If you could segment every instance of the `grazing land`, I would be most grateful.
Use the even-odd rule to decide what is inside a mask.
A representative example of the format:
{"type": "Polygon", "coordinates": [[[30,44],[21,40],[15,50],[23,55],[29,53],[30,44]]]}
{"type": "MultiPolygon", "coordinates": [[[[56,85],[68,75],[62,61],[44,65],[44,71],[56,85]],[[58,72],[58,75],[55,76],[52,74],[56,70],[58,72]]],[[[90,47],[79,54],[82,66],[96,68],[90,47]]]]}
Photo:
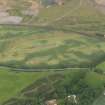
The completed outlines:
{"type": "MultiPolygon", "coordinates": [[[[98,73],[87,70],[87,72],[84,68],[84,70],[76,70],[78,71],[72,70],[66,70],[61,72],[57,72],[53,74],[50,74],[43,78],[41,78],[22,90],[16,95],[6,102],[2,104],[5,105],[24,105],[29,104],[34,105],[35,103],[35,105],[39,104],[42,105],[48,100],[53,99],[57,99],[58,103],[61,105],[66,105],[64,104],[69,102],[68,101],[64,99],[69,95],[74,94],[79,98],[77,99],[78,105],[88,105],[94,102],[95,98],[96,100],[104,90],[105,76],[103,75],[98,74],[98,73]]],[[[71,100],[70,103],[72,103],[71,100]]],[[[73,105],[75,105],[74,103],[73,105]]]]}
{"type": "Polygon", "coordinates": [[[27,73],[23,72],[19,73],[21,72],[15,72],[14,70],[14,72],[6,68],[0,68],[0,84],[1,82],[0,89],[0,104],[5,101],[9,99],[18,93],[19,93],[20,89],[21,90],[30,84],[31,84],[37,80],[38,79],[48,75],[50,73],[44,72],[39,73],[33,72],[27,73]]]}
{"type": "Polygon", "coordinates": [[[96,0],[34,0],[30,1],[26,0],[0,0],[0,105],[44,105],[47,101],[55,99],[57,100],[58,105],[104,105],[105,97],[104,93],[105,89],[105,12],[104,1],[100,0],[100,2],[96,0]]]}
{"type": "Polygon", "coordinates": [[[96,36],[89,36],[84,34],[71,32],[67,32],[60,30],[49,29],[49,31],[46,27],[45,29],[37,27],[32,28],[26,27],[14,27],[11,26],[7,27],[0,27],[0,65],[3,66],[20,69],[46,69],[53,68],[57,69],[77,67],[93,67],[97,65],[99,63],[105,60],[104,58],[105,56],[105,50],[104,45],[105,47],[105,41],[103,38],[96,36]]]}

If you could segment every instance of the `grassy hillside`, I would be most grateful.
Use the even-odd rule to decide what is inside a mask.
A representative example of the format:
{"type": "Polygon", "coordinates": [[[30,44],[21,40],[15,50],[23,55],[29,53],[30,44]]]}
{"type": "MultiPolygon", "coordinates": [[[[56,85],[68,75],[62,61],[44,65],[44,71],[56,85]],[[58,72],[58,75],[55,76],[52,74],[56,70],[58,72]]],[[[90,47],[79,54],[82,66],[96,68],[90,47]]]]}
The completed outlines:
{"type": "Polygon", "coordinates": [[[72,10],[70,13],[69,10],[67,14],[65,13],[64,17],[63,17],[52,23],[55,28],[55,26],[61,29],[75,32],[81,32],[86,33],[90,35],[104,35],[105,31],[104,30],[105,22],[104,24],[105,18],[104,19],[105,15],[98,10],[99,9],[94,7],[96,7],[94,3],[89,0],[81,0],[79,4],[76,6],[76,10],[75,8],[70,10],[72,10]]]}
{"type": "MultiPolygon", "coordinates": [[[[63,6],[54,5],[46,8],[46,7],[42,8],[37,16],[27,16],[23,15],[21,11],[27,9],[29,6],[28,2],[21,0],[17,0],[19,1],[14,1],[8,2],[8,6],[12,8],[8,12],[12,16],[19,16],[23,18],[22,25],[0,25],[0,68],[1,66],[0,73],[0,104],[3,103],[3,105],[24,105],[28,104],[37,105],[42,105],[47,100],[54,98],[56,98],[60,105],[64,105],[66,102],[65,98],[68,95],[75,94],[78,98],[78,105],[91,105],[101,95],[104,90],[105,76],[100,70],[104,71],[105,67],[104,65],[105,59],[105,16],[96,5],[92,0],[66,0],[63,6]],[[65,70],[61,72],[43,72],[39,73],[33,72],[32,73],[28,72],[13,72],[17,70],[21,71],[42,70],[65,70]],[[79,70],[72,68],[82,68],[79,70]]],[[[70,104],[74,104],[70,102],[70,104]]]]}
{"type": "Polygon", "coordinates": [[[75,94],[78,98],[78,105],[89,105],[100,95],[104,88],[105,77],[103,75],[97,74],[98,73],[82,70],[84,71],[80,70],[76,71],[72,70],[71,71],[67,71],[59,73],[51,74],[48,76],[44,78],[40,79],[24,89],[16,96],[12,98],[3,104],[4,105],[25,105],[29,103],[29,104],[34,105],[42,105],[48,100],[53,99],[57,99],[58,103],[61,105],[65,105],[65,104],[69,105],[70,103],[74,105],[71,100],[68,104],[67,100],[65,100],[68,95],[70,95],[75,94]]]}
{"type": "MultiPolygon", "coordinates": [[[[64,0],[64,5],[58,6],[60,5],[54,5],[44,6],[43,2],[41,5],[42,5],[40,9],[38,7],[39,12],[37,16],[35,15],[26,15],[22,12],[29,9],[29,12],[33,12],[30,10],[30,8],[32,4],[27,0],[17,0],[19,1],[13,0],[2,0],[5,2],[4,9],[8,7],[9,9],[10,7],[9,11],[7,8],[7,12],[8,12],[13,16],[19,16],[23,18],[22,24],[23,23],[28,24],[45,25],[49,25],[57,23],[57,25],[62,23],[63,27],[64,25],[68,25],[67,26],[72,24],[73,25],[77,24],[77,23],[81,25],[81,23],[88,25],[86,24],[91,22],[95,24],[100,22],[101,23],[105,20],[104,18],[104,14],[101,12],[99,7],[98,4],[95,3],[94,0],[64,0]]],[[[35,0],[39,3],[40,0],[35,0]]],[[[37,10],[35,9],[33,11],[34,12],[37,10]]],[[[35,4],[34,8],[36,6],[35,4]]],[[[103,9],[104,11],[104,8],[103,9]]]]}
{"type": "Polygon", "coordinates": [[[75,33],[71,32],[67,32],[60,30],[56,30],[45,28],[40,28],[36,27],[32,28],[26,27],[13,27],[11,26],[7,27],[3,26],[5,27],[0,27],[0,65],[3,66],[18,68],[28,69],[29,68],[43,68],[41,69],[48,68],[54,68],[81,67],[93,67],[104,60],[105,52],[105,47],[104,49],[105,44],[104,40],[100,37],[90,37],[84,34],[75,33]]]}
{"type": "Polygon", "coordinates": [[[27,72],[29,73],[21,72],[22,73],[18,72],[14,72],[9,70],[10,69],[4,68],[0,68],[0,84],[1,82],[0,89],[0,104],[5,101],[9,99],[15,95],[21,90],[34,82],[40,78],[45,76],[49,74],[48,72],[43,72],[39,73],[29,72],[31,73],[27,72]]]}

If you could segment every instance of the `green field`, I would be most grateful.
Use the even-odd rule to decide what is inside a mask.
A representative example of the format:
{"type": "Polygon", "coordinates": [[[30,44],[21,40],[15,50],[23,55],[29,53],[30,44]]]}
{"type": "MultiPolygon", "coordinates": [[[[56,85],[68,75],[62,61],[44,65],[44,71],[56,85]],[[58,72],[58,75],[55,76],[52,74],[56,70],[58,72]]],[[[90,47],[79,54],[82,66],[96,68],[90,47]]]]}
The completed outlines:
{"type": "Polygon", "coordinates": [[[100,63],[99,66],[98,64],[96,68],[98,68],[96,69],[103,73],[105,73],[105,62],[100,63]]]}
{"type": "Polygon", "coordinates": [[[0,65],[3,66],[19,68],[27,69],[30,68],[36,68],[42,69],[53,68],[82,67],[93,67],[99,63],[104,60],[105,54],[105,50],[104,45],[105,47],[105,41],[103,38],[96,36],[93,37],[82,34],[72,32],[68,32],[57,30],[52,29],[48,30],[48,28],[43,28],[33,27],[32,29],[28,27],[15,27],[9,26],[11,27],[5,27],[5,26],[0,28],[0,65]]]}
{"type": "Polygon", "coordinates": [[[15,94],[16,96],[18,92],[27,86],[36,81],[36,80],[49,74],[48,72],[35,73],[33,72],[27,73],[23,72],[19,73],[21,72],[17,72],[13,71],[15,72],[9,70],[9,69],[4,68],[0,68],[0,84],[1,82],[0,89],[0,104],[5,101],[14,96],[15,94]]]}
{"type": "Polygon", "coordinates": [[[42,78],[41,78],[27,87],[20,91],[19,94],[16,95],[2,105],[22,105],[29,104],[29,103],[33,105],[35,104],[36,105],[39,103],[40,105],[44,105],[42,104],[49,99],[58,99],[56,100],[60,103],[58,104],[64,105],[65,101],[65,97],[67,97],[67,95],[74,94],[76,94],[77,95],[79,99],[78,101],[78,105],[89,105],[95,101],[93,100],[96,100],[104,90],[105,76],[103,75],[98,74],[94,72],[89,71],[84,69],[85,70],[78,70],[76,71],[72,69],[72,70],[65,71],[59,72],[54,73],[42,78]]]}
{"type": "MultiPolygon", "coordinates": [[[[105,15],[103,14],[98,10],[94,7],[94,3],[89,0],[66,0],[65,5],[61,6],[54,5],[49,8],[43,8],[37,18],[37,20],[35,17],[31,17],[31,23],[30,21],[30,17],[25,16],[24,22],[22,23],[28,22],[27,26],[28,25],[33,24],[33,25],[38,24],[39,27],[31,26],[24,27],[20,26],[1,26],[0,29],[0,65],[2,66],[6,66],[10,67],[27,69],[31,68],[31,69],[35,68],[35,69],[51,68],[55,68],[76,67],[94,67],[99,63],[104,61],[105,53],[105,47],[104,49],[105,44],[104,40],[105,28],[105,15]]],[[[22,9],[20,4],[23,3],[25,6],[25,1],[18,1],[16,6],[12,11],[14,15],[22,9]]]]}

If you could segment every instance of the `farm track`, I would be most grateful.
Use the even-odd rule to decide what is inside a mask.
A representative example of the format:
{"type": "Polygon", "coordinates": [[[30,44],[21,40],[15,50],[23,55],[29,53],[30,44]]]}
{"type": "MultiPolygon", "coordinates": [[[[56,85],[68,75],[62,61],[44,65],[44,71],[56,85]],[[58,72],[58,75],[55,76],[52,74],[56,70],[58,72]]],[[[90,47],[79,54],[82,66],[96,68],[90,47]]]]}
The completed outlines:
{"type": "Polygon", "coordinates": [[[24,72],[49,72],[50,70],[50,72],[54,71],[58,72],[56,71],[60,71],[71,70],[69,69],[74,70],[81,70],[79,69],[83,70],[81,69],[85,70],[83,69],[89,70],[91,69],[86,67],[76,68],[78,67],[74,68],[76,67],[69,68],[71,67],[59,68],[53,68],[49,69],[51,68],[47,69],[49,68],[37,69],[29,69],[21,68],[17,68],[6,66],[0,66],[1,69],[6,69],[11,71],[24,72]]]}

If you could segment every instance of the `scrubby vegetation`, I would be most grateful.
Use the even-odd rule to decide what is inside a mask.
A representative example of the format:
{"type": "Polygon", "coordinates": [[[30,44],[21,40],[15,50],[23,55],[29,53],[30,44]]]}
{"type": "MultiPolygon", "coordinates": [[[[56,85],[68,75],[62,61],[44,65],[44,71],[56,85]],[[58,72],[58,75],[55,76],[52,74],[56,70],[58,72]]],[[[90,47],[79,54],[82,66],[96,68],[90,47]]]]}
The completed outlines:
{"type": "Polygon", "coordinates": [[[68,102],[66,99],[68,95],[70,95],[74,94],[78,97],[77,99],[78,105],[91,105],[91,103],[93,103],[95,99],[97,99],[103,91],[104,89],[105,78],[104,76],[91,71],[81,70],[75,71],[73,70],[69,71],[68,69],[68,71],[51,74],[46,77],[40,79],[33,83],[29,86],[24,89],[16,96],[12,98],[3,104],[4,105],[24,105],[28,104],[33,105],[41,105],[45,104],[46,101],[53,99],[57,99],[58,103],[61,105],[67,105],[71,104],[72,105],[76,105],[76,104],[69,100],[68,102]]]}
{"type": "Polygon", "coordinates": [[[0,68],[0,84],[1,82],[0,89],[0,104],[9,99],[15,95],[21,90],[31,84],[38,79],[39,79],[48,75],[50,72],[49,73],[45,72],[35,73],[37,72],[27,72],[29,73],[21,72],[22,73],[18,72],[14,71],[15,72],[11,71],[11,69],[4,68],[0,68]]]}
{"type": "Polygon", "coordinates": [[[105,97],[102,93],[102,95],[97,98],[97,100],[91,105],[104,105],[105,101],[105,97]]]}

